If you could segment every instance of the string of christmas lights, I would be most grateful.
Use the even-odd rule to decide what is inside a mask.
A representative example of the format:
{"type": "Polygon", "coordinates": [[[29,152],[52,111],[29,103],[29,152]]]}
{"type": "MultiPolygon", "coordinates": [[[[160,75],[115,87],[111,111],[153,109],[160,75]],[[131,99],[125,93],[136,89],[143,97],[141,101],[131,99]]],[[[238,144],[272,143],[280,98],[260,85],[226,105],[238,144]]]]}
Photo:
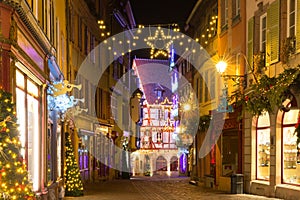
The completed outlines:
{"type": "Polygon", "coordinates": [[[79,168],[75,159],[73,146],[72,145],[70,134],[67,131],[66,133],[66,157],[65,176],[65,195],[68,196],[82,196],[83,194],[83,190],[84,190],[79,169],[79,168]]]}
{"type": "Polygon", "coordinates": [[[32,190],[32,185],[28,179],[28,174],[25,163],[20,153],[21,148],[21,144],[19,140],[19,135],[17,123],[16,114],[14,110],[15,105],[12,101],[12,95],[0,89],[0,199],[36,199],[34,194],[32,190]]]}

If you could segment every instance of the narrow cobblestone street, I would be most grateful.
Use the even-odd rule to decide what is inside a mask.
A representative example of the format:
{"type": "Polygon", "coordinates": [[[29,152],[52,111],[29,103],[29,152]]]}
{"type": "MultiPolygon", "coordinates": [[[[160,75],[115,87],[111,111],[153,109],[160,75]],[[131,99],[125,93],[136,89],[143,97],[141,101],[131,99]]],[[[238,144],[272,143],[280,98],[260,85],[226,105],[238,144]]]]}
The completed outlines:
{"type": "Polygon", "coordinates": [[[227,200],[252,200],[261,199],[275,200],[275,198],[268,198],[254,195],[242,194],[229,194],[222,192],[203,187],[203,184],[201,183],[197,186],[189,184],[190,178],[185,177],[167,178],[161,177],[136,177],[129,180],[119,180],[107,181],[91,184],[85,184],[85,195],[82,197],[64,197],[65,200],[75,199],[86,200],[131,200],[135,199],[142,200],[167,200],[179,200],[183,199],[188,200],[203,199],[220,200],[218,199],[227,200]]]}

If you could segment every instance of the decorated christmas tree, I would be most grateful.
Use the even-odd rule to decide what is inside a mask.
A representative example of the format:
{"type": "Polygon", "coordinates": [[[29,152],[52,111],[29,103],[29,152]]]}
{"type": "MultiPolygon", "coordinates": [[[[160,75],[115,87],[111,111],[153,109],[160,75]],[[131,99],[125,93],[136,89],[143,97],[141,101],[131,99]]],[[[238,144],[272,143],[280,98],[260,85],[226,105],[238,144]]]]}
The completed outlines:
{"type": "Polygon", "coordinates": [[[66,179],[65,184],[66,182],[65,196],[82,196],[83,194],[83,186],[80,173],[79,168],[75,159],[73,146],[72,146],[70,134],[66,132],[66,160],[65,177],[66,179]]]}
{"type": "Polygon", "coordinates": [[[24,164],[23,159],[20,154],[21,146],[19,139],[19,135],[17,123],[17,118],[16,118],[14,109],[15,105],[12,101],[12,95],[0,89],[0,199],[35,199],[34,194],[32,191],[31,186],[28,179],[28,174],[25,163],[24,164]]]}

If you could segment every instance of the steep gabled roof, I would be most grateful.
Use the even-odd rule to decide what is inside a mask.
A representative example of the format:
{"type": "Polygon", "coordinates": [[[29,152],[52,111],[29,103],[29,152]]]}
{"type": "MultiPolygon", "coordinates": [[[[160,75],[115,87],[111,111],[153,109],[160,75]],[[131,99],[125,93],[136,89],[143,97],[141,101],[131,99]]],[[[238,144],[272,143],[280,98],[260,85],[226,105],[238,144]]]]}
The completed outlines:
{"type": "Polygon", "coordinates": [[[144,93],[144,95],[148,104],[155,104],[159,103],[164,102],[167,97],[170,102],[172,101],[172,97],[171,78],[169,70],[169,61],[167,60],[149,59],[143,59],[135,58],[133,62],[133,68],[136,72],[136,73],[140,80],[141,85],[141,89],[144,93]],[[158,99],[157,95],[155,90],[161,90],[162,92],[162,97],[158,99]]]}

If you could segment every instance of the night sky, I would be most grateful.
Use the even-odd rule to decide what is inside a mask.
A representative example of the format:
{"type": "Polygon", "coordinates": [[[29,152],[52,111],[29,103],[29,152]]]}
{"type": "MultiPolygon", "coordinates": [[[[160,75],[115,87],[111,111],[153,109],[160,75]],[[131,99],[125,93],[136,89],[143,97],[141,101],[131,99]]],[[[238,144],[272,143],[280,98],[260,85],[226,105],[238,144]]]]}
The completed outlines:
{"type": "MultiPolygon", "coordinates": [[[[134,17],[137,25],[146,25],[144,26],[153,25],[163,25],[177,23],[182,31],[187,20],[197,1],[198,0],[130,0],[134,17]]],[[[145,50],[141,50],[133,51],[132,54],[133,57],[144,58],[149,58],[150,54],[150,49],[145,50]]],[[[166,59],[163,56],[162,59],[166,59]]],[[[159,59],[161,58],[156,58],[159,59]]]]}
{"type": "Polygon", "coordinates": [[[198,0],[130,0],[134,16],[137,24],[149,25],[158,24],[166,24],[177,23],[182,28],[197,1],[198,0]]]}

